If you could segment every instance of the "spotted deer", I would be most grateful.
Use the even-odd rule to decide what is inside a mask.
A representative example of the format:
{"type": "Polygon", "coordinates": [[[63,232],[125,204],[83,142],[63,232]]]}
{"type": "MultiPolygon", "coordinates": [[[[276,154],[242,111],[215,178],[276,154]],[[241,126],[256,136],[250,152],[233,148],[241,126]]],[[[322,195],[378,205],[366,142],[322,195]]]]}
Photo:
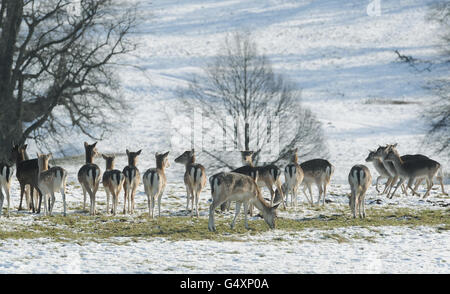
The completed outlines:
{"type": "Polygon", "coordinates": [[[109,213],[110,212],[109,208],[110,198],[110,194],[112,197],[112,209],[111,211],[113,215],[116,215],[117,208],[119,195],[123,184],[125,179],[124,174],[120,170],[114,169],[114,165],[115,157],[114,155],[109,156],[102,153],[102,156],[106,163],[105,172],[103,173],[102,182],[106,193],[107,199],[106,211],[109,213]]]}
{"type": "Polygon", "coordinates": [[[208,229],[211,231],[216,231],[214,219],[215,208],[227,201],[236,201],[235,215],[231,224],[231,228],[233,229],[242,204],[244,205],[244,210],[245,228],[248,229],[247,211],[250,203],[260,210],[264,219],[271,229],[274,229],[276,225],[276,210],[279,204],[272,207],[266,202],[262,196],[260,189],[253,178],[243,174],[232,172],[221,172],[210,177],[209,180],[211,188],[212,203],[209,209],[209,218],[208,229]]]}
{"type": "MultiPolygon", "coordinates": [[[[285,177],[286,191],[286,202],[287,200],[287,195],[291,194],[291,206],[297,206],[297,194],[298,188],[302,182],[304,177],[303,171],[301,167],[298,163],[298,147],[297,149],[292,150],[291,161],[285,168],[284,173],[285,177]]],[[[312,198],[311,200],[307,197],[306,197],[309,202],[312,203],[312,198]]],[[[279,193],[278,188],[277,191],[279,193]]]]}
{"type": "Polygon", "coordinates": [[[305,190],[307,187],[309,192],[311,200],[313,198],[311,190],[311,184],[315,183],[319,191],[317,203],[318,205],[322,196],[322,205],[325,205],[326,192],[332,176],[334,172],[334,166],[328,161],[324,159],[313,159],[308,161],[307,161],[300,164],[304,174],[303,182],[304,188],[303,190],[306,196],[305,190]]]}
{"type": "Polygon", "coordinates": [[[137,163],[137,158],[141,153],[142,149],[136,152],[132,152],[126,149],[126,153],[128,158],[128,165],[122,171],[125,177],[125,180],[123,184],[124,190],[124,205],[123,214],[126,214],[127,209],[127,201],[128,203],[128,213],[133,214],[135,206],[134,198],[138,187],[140,183],[140,173],[138,168],[136,167],[137,163]]]}
{"type": "Polygon", "coordinates": [[[184,182],[186,187],[187,195],[187,201],[186,210],[189,210],[189,202],[192,201],[191,206],[191,216],[193,216],[194,208],[194,201],[197,218],[199,215],[199,211],[198,204],[201,192],[206,184],[206,172],[204,166],[195,162],[195,151],[194,149],[186,151],[174,160],[176,163],[185,164],[184,182]]]}
{"type": "Polygon", "coordinates": [[[241,158],[244,165],[243,166],[232,171],[235,172],[248,175],[254,177],[256,170],[258,175],[256,183],[257,182],[258,186],[265,186],[269,189],[270,195],[270,205],[272,206],[274,202],[275,193],[274,186],[280,191],[283,207],[285,208],[284,198],[284,194],[281,185],[281,178],[280,180],[281,173],[280,169],[276,165],[272,164],[261,166],[254,166],[253,161],[253,157],[255,153],[252,151],[241,151],[241,158]]]}
{"type": "Polygon", "coordinates": [[[155,153],[156,164],[156,168],[150,168],[144,173],[142,181],[143,181],[145,192],[147,196],[149,212],[149,217],[154,219],[154,209],[156,197],[158,201],[158,216],[161,217],[161,199],[167,182],[165,174],[165,168],[168,168],[170,165],[168,160],[168,156],[169,152],[163,154],[155,153]]]}
{"type": "Polygon", "coordinates": [[[41,194],[38,188],[38,184],[37,179],[39,170],[38,163],[38,159],[33,159],[27,160],[26,155],[27,143],[21,146],[17,144],[13,144],[11,152],[12,156],[16,163],[16,176],[19,182],[20,188],[20,199],[18,211],[22,210],[22,203],[24,194],[26,194],[27,207],[34,213],[40,213],[40,204],[33,196],[35,195],[35,190],[39,195],[39,199],[41,199],[41,194]],[[27,186],[29,186],[29,190],[25,191],[27,186]]]}
{"type": "Polygon", "coordinates": [[[90,145],[86,142],[84,142],[85,152],[85,163],[79,170],[77,176],[82,188],[83,192],[83,210],[87,209],[86,208],[86,191],[90,197],[90,215],[95,215],[96,211],[95,206],[96,201],[95,198],[99,187],[101,171],[97,164],[93,164],[93,158],[99,154],[96,148],[97,141],[90,145]]]}
{"type": "Polygon", "coordinates": [[[354,165],[351,169],[348,176],[348,181],[350,185],[351,191],[351,195],[349,201],[351,211],[353,218],[356,218],[357,211],[360,218],[365,218],[365,195],[367,190],[370,186],[372,182],[372,179],[370,171],[365,165],[354,165]]]}
{"type": "Polygon", "coordinates": [[[376,151],[373,151],[369,150],[369,154],[365,160],[367,162],[371,162],[377,171],[379,175],[376,180],[376,184],[375,184],[377,192],[382,194],[386,193],[388,188],[390,187],[391,183],[393,180],[393,178],[383,164],[382,160],[380,158],[376,157],[376,151]],[[387,178],[384,189],[381,193],[379,189],[378,188],[378,183],[381,178],[387,178]]]}
{"type": "Polygon", "coordinates": [[[406,161],[402,160],[402,159],[395,147],[390,147],[388,153],[386,157],[386,161],[392,162],[398,172],[400,180],[392,193],[389,198],[392,198],[399,186],[406,180],[408,181],[406,188],[411,190],[413,194],[420,196],[411,186],[417,178],[424,178],[427,182],[427,190],[422,199],[428,196],[430,192],[433,185],[433,178],[436,174],[440,168],[440,164],[437,162],[429,158],[406,161]]]}
{"type": "Polygon", "coordinates": [[[63,204],[63,215],[66,216],[67,207],[66,202],[65,191],[67,175],[67,171],[59,166],[55,166],[50,168],[48,166],[48,162],[52,155],[51,153],[47,154],[37,154],[38,158],[39,173],[38,174],[38,185],[39,189],[42,193],[44,205],[44,215],[52,215],[53,208],[55,201],[55,192],[60,192],[62,196],[63,204]],[[46,196],[51,195],[50,204],[48,208],[47,207],[48,200],[46,196]]]}
{"type": "Polygon", "coordinates": [[[13,169],[12,168],[9,164],[5,163],[0,163],[0,215],[2,215],[3,211],[3,207],[5,196],[2,191],[4,191],[6,195],[7,205],[7,215],[9,218],[10,214],[10,188],[12,180],[13,169]]]}

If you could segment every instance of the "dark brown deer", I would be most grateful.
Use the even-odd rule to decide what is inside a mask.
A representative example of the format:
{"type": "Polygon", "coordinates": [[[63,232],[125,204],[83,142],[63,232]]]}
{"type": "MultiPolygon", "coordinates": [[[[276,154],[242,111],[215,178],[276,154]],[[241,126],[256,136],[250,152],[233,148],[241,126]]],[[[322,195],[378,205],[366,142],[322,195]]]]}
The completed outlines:
{"type": "Polygon", "coordinates": [[[77,176],[83,190],[83,210],[87,209],[86,208],[86,191],[90,197],[90,215],[95,215],[95,198],[97,191],[99,187],[101,171],[98,165],[94,164],[93,161],[94,156],[97,156],[98,154],[96,147],[97,142],[90,145],[86,142],[84,142],[85,152],[85,163],[79,170],[77,176]]]}

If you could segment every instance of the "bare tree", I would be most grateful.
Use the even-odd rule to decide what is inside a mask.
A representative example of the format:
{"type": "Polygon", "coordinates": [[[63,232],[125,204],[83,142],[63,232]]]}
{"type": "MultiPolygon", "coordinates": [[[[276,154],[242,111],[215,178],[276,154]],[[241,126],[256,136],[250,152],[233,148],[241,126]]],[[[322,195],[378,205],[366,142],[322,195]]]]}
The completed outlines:
{"type": "Polygon", "coordinates": [[[12,142],[23,143],[30,138],[35,139],[41,145],[53,141],[57,143],[70,131],[78,131],[92,138],[99,139],[108,129],[107,119],[109,114],[124,109],[125,105],[118,94],[119,84],[111,64],[114,59],[136,48],[127,37],[136,23],[135,9],[115,9],[114,1],[103,0],[0,0],[0,104],[2,108],[0,115],[0,157],[7,157],[12,142]]]}
{"type": "MultiPolygon", "coordinates": [[[[428,130],[425,142],[432,147],[439,153],[446,153],[450,155],[450,80],[449,76],[437,79],[431,83],[426,87],[437,97],[425,111],[424,117],[428,126],[428,130]]],[[[448,70],[450,63],[450,1],[441,1],[431,5],[430,11],[428,15],[428,20],[439,23],[441,44],[440,42],[441,59],[443,58],[443,64],[448,70]]]]}
{"type": "Polygon", "coordinates": [[[182,112],[189,113],[194,117],[196,112],[200,112],[202,123],[199,127],[194,120],[192,129],[198,132],[197,128],[201,128],[202,139],[198,141],[198,136],[192,138],[192,146],[204,152],[211,160],[210,167],[215,168],[226,167],[231,169],[237,166],[232,163],[240,159],[240,155],[236,157],[236,151],[254,151],[258,154],[255,159],[256,162],[281,163],[287,159],[292,148],[297,147],[302,158],[325,155],[327,151],[325,146],[321,123],[316,119],[312,112],[302,106],[300,92],[293,84],[288,82],[281,76],[274,73],[270,62],[266,56],[258,53],[256,43],[248,33],[237,32],[226,38],[220,51],[204,69],[204,76],[191,79],[188,88],[180,89],[179,94],[183,102],[182,112]]]}

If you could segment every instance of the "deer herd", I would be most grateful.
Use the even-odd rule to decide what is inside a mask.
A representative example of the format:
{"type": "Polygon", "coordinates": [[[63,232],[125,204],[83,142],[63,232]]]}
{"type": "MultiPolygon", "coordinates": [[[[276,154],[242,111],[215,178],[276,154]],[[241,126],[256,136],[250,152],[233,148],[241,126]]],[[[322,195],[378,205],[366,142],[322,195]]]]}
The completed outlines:
{"type": "MultiPolygon", "coordinates": [[[[297,206],[297,198],[298,188],[302,185],[306,200],[314,206],[311,188],[315,183],[319,193],[316,203],[324,205],[328,186],[335,169],[331,163],[324,159],[314,159],[300,163],[298,161],[297,148],[291,151],[289,162],[284,169],[284,183],[281,182],[281,169],[275,165],[254,166],[253,161],[255,153],[248,151],[241,151],[243,166],[228,172],[220,172],[209,177],[212,202],[209,209],[209,218],[208,229],[215,232],[214,216],[216,208],[228,209],[232,200],[236,202],[235,214],[230,227],[234,228],[242,203],[244,207],[245,227],[248,228],[247,214],[253,215],[253,207],[257,208],[270,228],[275,228],[276,210],[281,203],[285,209],[288,202],[288,196],[291,195],[291,206],[297,206]],[[261,190],[264,186],[268,188],[271,198],[267,200],[263,197],[261,190]]],[[[79,170],[77,176],[83,192],[83,209],[86,209],[86,192],[90,199],[89,215],[96,215],[96,196],[101,180],[106,194],[106,211],[116,216],[120,192],[124,189],[123,214],[133,214],[135,206],[135,194],[141,180],[140,172],[137,166],[137,159],[142,150],[133,153],[127,149],[128,165],[121,171],[114,168],[115,155],[101,154],[106,164],[102,178],[100,167],[94,163],[94,157],[99,156],[95,143],[90,145],[85,141],[85,163],[79,170]],[[110,210],[110,196],[113,196],[110,210]]],[[[442,168],[438,162],[420,154],[400,156],[395,144],[388,144],[370,152],[364,161],[372,163],[379,175],[376,180],[375,186],[378,193],[386,194],[388,198],[392,198],[400,186],[407,196],[409,188],[413,195],[419,195],[416,190],[424,179],[428,185],[423,199],[430,194],[434,176],[440,183],[443,194],[447,195],[444,190],[442,168]],[[378,181],[383,178],[387,179],[383,191],[378,190],[378,181]]],[[[23,199],[25,195],[26,209],[38,214],[44,201],[44,215],[51,215],[55,201],[55,192],[61,193],[63,204],[63,216],[67,213],[65,192],[68,172],[63,168],[58,166],[49,167],[49,160],[53,154],[37,154],[37,159],[28,159],[26,153],[27,145],[13,145],[11,154],[16,164],[16,175],[20,188],[20,197],[19,210],[23,209],[23,199]]],[[[184,180],[187,196],[186,211],[190,209],[191,215],[199,216],[199,205],[200,194],[206,185],[207,177],[204,165],[195,162],[195,150],[189,150],[177,157],[174,161],[185,166],[184,180]]],[[[158,216],[161,216],[161,200],[167,181],[165,170],[170,166],[168,157],[169,152],[155,154],[156,167],[147,169],[141,178],[147,198],[149,217],[155,218],[154,209],[156,201],[158,205],[158,216]]],[[[361,219],[365,217],[364,195],[372,183],[372,177],[368,166],[359,164],[353,166],[348,175],[348,182],[350,186],[349,205],[354,219],[357,213],[361,219]]],[[[6,195],[8,217],[10,209],[10,188],[13,172],[12,166],[0,162],[0,216],[3,210],[4,197],[3,189],[6,195]]]]}

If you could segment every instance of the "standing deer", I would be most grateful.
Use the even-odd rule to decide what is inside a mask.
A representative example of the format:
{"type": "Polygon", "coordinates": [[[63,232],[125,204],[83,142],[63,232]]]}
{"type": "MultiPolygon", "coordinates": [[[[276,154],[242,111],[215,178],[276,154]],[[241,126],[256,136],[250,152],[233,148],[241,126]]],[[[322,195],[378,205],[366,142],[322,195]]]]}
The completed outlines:
{"type": "Polygon", "coordinates": [[[279,204],[272,207],[263,199],[260,189],[253,178],[246,175],[233,172],[228,173],[222,172],[209,177],[211,189],[212,203],[209,209],[209,218],[208,229],[211,231],[216,231],[214,219],[215,208],[227,201],[236,201],[236,207],[234,219],[231,224],[231,228],[233,229],[242,204],[244,204],[244,210],[245,228],[248,229],[247,213],[249,204],[253,204],[256,208],[260,210],[264,219],[271,229],[275,229],[276,209],[279,204]]]}
{"type": "Polygon", "coordinates": [[[51,215],[55,201],[55,192],[60,192],[62,196],[63,202],[63,215],[66,216],[67,207],[66,206],[65,190],[67,175],[67,171],[59,166],[48,168],[48,162],[52,154],[51,153],[47,154],[37,154],[38,158],[39,173],[38,174],[38,187],[42,194],[44,203],[44,215],[51,215]],[[48,195],[51,195],[49,208],[47,208],[48,199],[47,198],[48,195]]]}
{"type": "Polygon", "coordinates": [[[156,168],[151,168],[146,171],[143,176],[143,181],[145,192],[147,196],[149,212],[149,217],[154,218],[154,209],[156,198],[158,199],[158,216],[161,217],[161,199],[167,182],[165,174],[165,168],[170,166],[168,159],[169,152],[163,154],[155,153],[156,163],[156,168]]]}
{"type": "Polygon", "coordinates": [[[393,163],[395,167],[399,174],[400,180],[392,193],[389,198],[392,198],[399,186],[406,180],[408,180],[406,189],[410,188],[413,194],[420,196],[411,186],[417,178],[425,178],[427,182],[427,191],[422,198],[424,198],[428,196],[430,192],[433,185],[433,178],[436,174],[440,167],[439,163],[429,158],[425,159],[421,159],[406,161],[402,160],[395,147],[391,147],[386,157],[386,160],[393,163]]]}
{"type": "Polygon", "coordinates": [[[376,180],[376,189],[379,194],[381,192],[378,188],[378,183],[381,178],[387,178],[384,189],[380,194],[384,194],[390,186],[394,178],[391,175],[388,171],[383,164],[382,160],[380,158],[376,157],[376,151],[370,151],[369,149],[369,154],[365,160],[367,162],[372,162],[373,165],[379,174],[379,175],[376,180]]]}
{"type": "Polygon", "coordinates": [[[284,198],[284,194],[281,186],[281,182],[280,178],[281,172],[279,168],[273,164],[266,165],[262,166],[254,166],[253,159],[254,151],[241,151],[241,155],[244,166],[236,169],[231,172],[234,172],[244,174],[255,178],[256,172],[257,171],[257,181],[258,186],[266,186],[269,190],[271,197],[270,204],[272,207],[274,200],[275,192],[273,186],[280,191],[283,207],[285,208],[284,198]]]}
{"type": "Polygon", "coordinates": [[[142,149],[136,152],[130,152],[127,148],[126,152],[128,159],[128,165],[122,171],[125,177],[125,180],[123,184],[124,190],[124,206],[123,213],[126,214],[127,200],[128,202],[128,212],[132,214],[134,213],[135,202],[134,201],[135,194],[140,182],[140,173],[138,168],[136,167],[137,163],[137,158],[141,153],[142,149]]]}
{"type": "Polygon", "coordinates": [[[192,200],[191,209],[191,216],[193,216],[194,206],[195,201],[195,208],[197,218],[199,216],[198,201],[199,203],[200,194],[206,184],[206,174],[204,166],[200,164],[195,164],[195,153],[194,149],[190,150],[191,151],[186,151],[174,160],[176,163],[185,164],[184,182],[186,187],[187,195],[187,203],[186,210],[189,210],[189,201],[192,200]]]}
{"type": "Polygon", "coordinates": [[[306,196],[305,188],[308,188],[311,199],[313,199],[311,188],[311,184],[315,183],[319,191],[319,195],[318,197],[317,204],[319,204],[322,196],[322,205],[324,205],[326,196],[327,186],[330,182],[332,176],[334,172],[334,167],[329,161],[322,159],[313,159],[308,161],[307,161],[300,164],[304,174],[303,182],[304,188],[303,190],[306,196]]]}
{"type": "Polygon", "coordinates": [[[356,218],[356,213],[357,209],[360,218],[365,218],[365,196],[367,189],[371,186],[372,178],[369,169],[364,165],[354,165],[351,169],[348,176],[348,181],[350,185],[351,191],[351,195],[349,201],[350,206],[353,218],[356,218]]]}
{"type": "MultiPolygon", "coordinates": [[[[297,194],[298,188],[302,182],[304,177],[303,171],[301,167],[298,163],[298,157],[297,153],[298,149],[297,148],[292,151],[291,159],[291,163],[286,166],[284,171],[286,188],[286,195],[291,194],[291,206],[297,206],[297,194]]],[[[307,200],[312,204],[312,199],[310,200],[305,193],[307,200]]],[[[287,202],[287,196],[286,199],[287,202]]],[[[283,193],[283,188],[282,191],[283,193]]]]}
{"type": "Polygon", "coordinates": [[[28,201],[28,209],[31,209],[33,213],[40,213],[40,202],[42,195],[38,188],[38,184],[37,179],[39,170],[38,163],[37,159],[26,160],[25,151],[26,153],[27,144],[20,146],[14,144],[12,150],[12,156],[16,163],[16,176],[19,182],[20,188],[20,201],[18,211],[22,210],[22,205],[23,197],[26,192],[26,186],[28,185],[30,189],[27,194],[26,200],[28,201]],[[34,191],[37,191],[39,195],[39,206],[34,196],[34,191]]]}
{"type": "Polygon", "coordinates": [[[95,215],[96,212],[95,207],[95,199],[97,191],[99,187],[101,171],[97,165],[93,163],[93,158],[99,154],[96,148],[97,141],[90,145],[86,142],[84,142],[85,152],[85,163],[79,170],[77,176],[82,188],[83,192],[83,210],[87,209],[86,208],[86,191],[90,197],[90,215],[95,215]]]}
{"type": "Polygon", "coordinates": [[[6,195],[7,205],[7,215],[9,218],[10,214],[10,186],[11,184],[13,171],[11,166],[5,163],[0,163],[0,215],[2,215],[3,210],[3,206],[5,195],[4,197],[3,191],[4,191],[6,195]]]}
{"type": "Polygon", "coordinates": [[[103,159],[105,159],[106,163],[106,168],[102,178],[103,186],[104,186],[107,198],[107,203],[106,210],[109,214],[110,210],[109,209],[110,195],[112,195],[112,214],[116,215],[117,208],[119,195],[123,184],[125,179],[124,175],[120,170],[114,169],[114,165],[115,155],[109,156],[102,154],[103,159]]]}

